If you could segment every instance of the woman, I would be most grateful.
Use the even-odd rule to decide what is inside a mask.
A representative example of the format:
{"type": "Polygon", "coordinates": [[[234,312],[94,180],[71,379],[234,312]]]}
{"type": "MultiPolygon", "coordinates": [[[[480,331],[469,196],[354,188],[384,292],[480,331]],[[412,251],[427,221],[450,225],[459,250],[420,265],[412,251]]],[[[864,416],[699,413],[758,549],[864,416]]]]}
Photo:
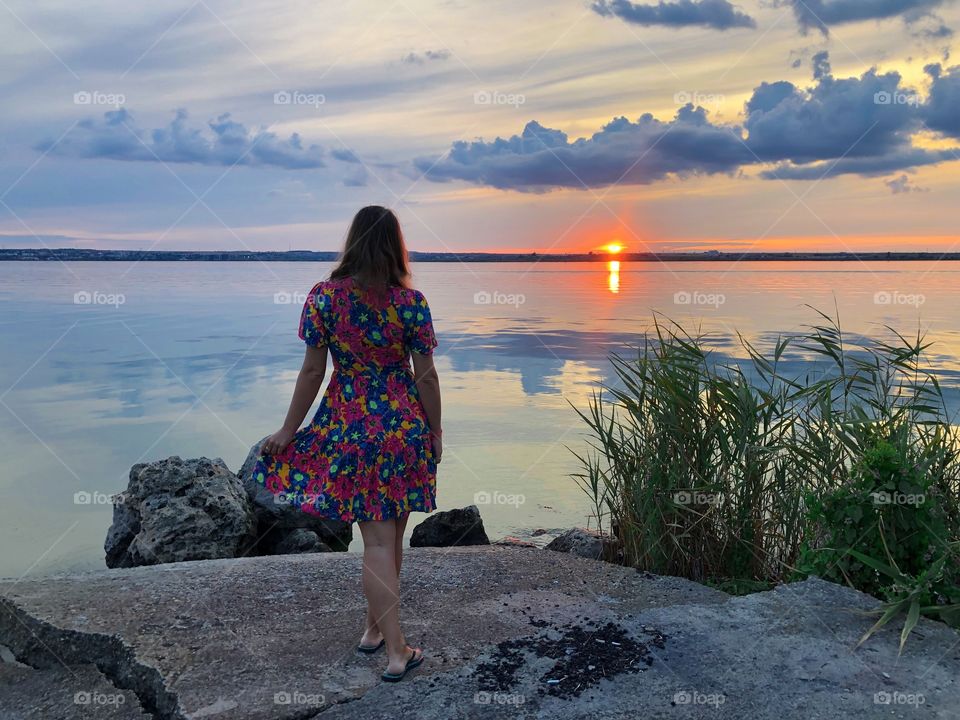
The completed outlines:
{"type": "Polygon", "coordinates": [[[368,605],[365,629],[357,649],[372,654],[385,645],[388,663],[382,679],[395,683],[423,661],[422,651],[407,645],[399,621],[399,574],[402,557],[402,541],[409,512],[431,512],[435,507],[435,476],[442,452],[441,407],[438,376],[431,356],[436,342],[427,301],[419,291],[410,288],[407,253],[397,217],[388,209],[374,205],[360,210],[352,221],[340,262],[327,280],[313,287],[303,308],[298,336],[308,345],[284,425],[265,441],[252,475],[270,490],[309,514],[358,522],[364,543],[362,586],[368,605]],[[328,349],[334,360],[334,372],[312,423],[298,431],[324,380],[328,349]]]}

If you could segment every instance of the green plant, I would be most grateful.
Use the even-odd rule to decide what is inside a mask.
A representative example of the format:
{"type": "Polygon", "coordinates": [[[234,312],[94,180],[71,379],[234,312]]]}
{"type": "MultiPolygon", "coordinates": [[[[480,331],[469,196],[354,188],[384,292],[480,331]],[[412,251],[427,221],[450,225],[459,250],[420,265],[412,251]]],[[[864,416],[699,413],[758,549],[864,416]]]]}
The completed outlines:
{"type": "Polygon", "coordinates": [[[936,376],[926,366],[924,338],[909,339],[888,328],[889,340],[850,342],[836,321],[818,311],[819,322],[801,334],[780,338],[767,350],[740,336],[744,359],[723,364],[710,359],[709,340],[655,316],[651,336],[646,337],[633,358],[611,357],[616,381],[596,392],[586,410],[577,410],[588,429],[588,451],[577,454],[583,470],[573,476],[591,498],[598,525],[619,540],[625,563],[646,570],[736,587],[787,580],[801,572],[817,572],[901,604],[907,598],[926,614],[952,603],[957,553],[944,551],[960,538],[960,444],[936,376]],[[930,563],[944,558],[937,579],[929,573],[930,563]],[[930,502],[900,503],[906,496],[922,496],[930,502]],[[804,372],[792,376],[785,369],[800,365],[804,372]]]}
{"type": "Polygon", "coordinates": [[[874,446],[868,448],[855,467],[850,481],[843,486],[819,495],[813,492],[807,494],[809,536],[802,546],[798,568],[804,574],[816,574],[826,579],[846,583],[860,590],[882,597],[891,582],[883,573],[848,552],[852,549],[873,558],[884,559],[908,575],[920,574],[946,543],[947,529],[945,514],[931,476],[921,464],[912,457],[905,439],[906,432],[900,432],[900,441],[878,440],[874,446]]]}

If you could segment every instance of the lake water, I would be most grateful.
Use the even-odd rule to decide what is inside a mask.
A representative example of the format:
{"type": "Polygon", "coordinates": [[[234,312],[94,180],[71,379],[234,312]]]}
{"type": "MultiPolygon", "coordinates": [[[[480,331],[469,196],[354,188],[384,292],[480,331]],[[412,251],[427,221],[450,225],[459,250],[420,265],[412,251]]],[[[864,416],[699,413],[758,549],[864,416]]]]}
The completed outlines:
{"type": "MultiPolygon", "coordinates": [[[[326,263],[48,263],[0,262],[0,576],[38,575],[73,568],[103,568],[102,543],[112,515],[106,496],[125,487],[130,465],[172,455],[221,457],[237,471],[252,444],[281,425],[304,351],[296,332],[303,295],[330,270],[326,263]],[[91,503],[76,502],[76,493],[89,493],[91,503]]],[[[597,384],[609,379],[608,353],[634,347],[657,312],[710,334],[718,357],[743,355],[735,341],[736,330],[761,345],[816,319],[808,304],[838,315],[849,333],[883,334],[887,324],[909,334],[921,328],[935,343],[930,353],[955,405],[960,405],[960,320],[958,314],[959,263],[623,263],[619,268],[605,264],[426,263],[415,266],[415,284],[430,300],[440,345],[436,357],[442,383],[446,448],[437,486],[441,510],[489,500],[480,506],[491,539],[586,524],[590,503],[569,475],[578,468],[571,451],[584,448],[581,424],[570,405],[584,407],[597,384]]]]}

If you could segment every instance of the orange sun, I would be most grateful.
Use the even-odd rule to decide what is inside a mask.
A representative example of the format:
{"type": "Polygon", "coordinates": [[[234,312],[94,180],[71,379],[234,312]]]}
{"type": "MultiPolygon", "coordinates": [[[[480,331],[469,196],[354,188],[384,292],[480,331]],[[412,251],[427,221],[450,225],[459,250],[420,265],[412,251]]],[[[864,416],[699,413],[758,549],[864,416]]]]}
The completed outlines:
{"type": "Polygon", "coordinates": [[[603,249],[610,254],[617,254],[621,252],[625,247],[620,243],[615,241],[603,246],[603,249]]]}

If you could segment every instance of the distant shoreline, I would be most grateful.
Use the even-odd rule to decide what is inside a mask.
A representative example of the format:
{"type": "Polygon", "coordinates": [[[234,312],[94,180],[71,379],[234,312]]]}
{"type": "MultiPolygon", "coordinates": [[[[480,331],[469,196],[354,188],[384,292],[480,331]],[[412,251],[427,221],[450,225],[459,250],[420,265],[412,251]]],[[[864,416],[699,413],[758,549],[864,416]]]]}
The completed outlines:
{"type": "MultiPolygon", "coordinates": [[[[613,260],[632,262],[801,261],[901,261],[960,260],[960,252],[862,252],[709,252],[633,253],[610,254],[601,252],[563,254],[466,252],[462,253],[410,252],[410,259],[414,262],[606,262],[613,260]]],[[[339,257],[339,252],[323,251],[171,251],[149,250],[108,250],[61,248],[44,249],[0,249],[0,261],[146,261],[213,262],[333,262],[339,257]]]]}

